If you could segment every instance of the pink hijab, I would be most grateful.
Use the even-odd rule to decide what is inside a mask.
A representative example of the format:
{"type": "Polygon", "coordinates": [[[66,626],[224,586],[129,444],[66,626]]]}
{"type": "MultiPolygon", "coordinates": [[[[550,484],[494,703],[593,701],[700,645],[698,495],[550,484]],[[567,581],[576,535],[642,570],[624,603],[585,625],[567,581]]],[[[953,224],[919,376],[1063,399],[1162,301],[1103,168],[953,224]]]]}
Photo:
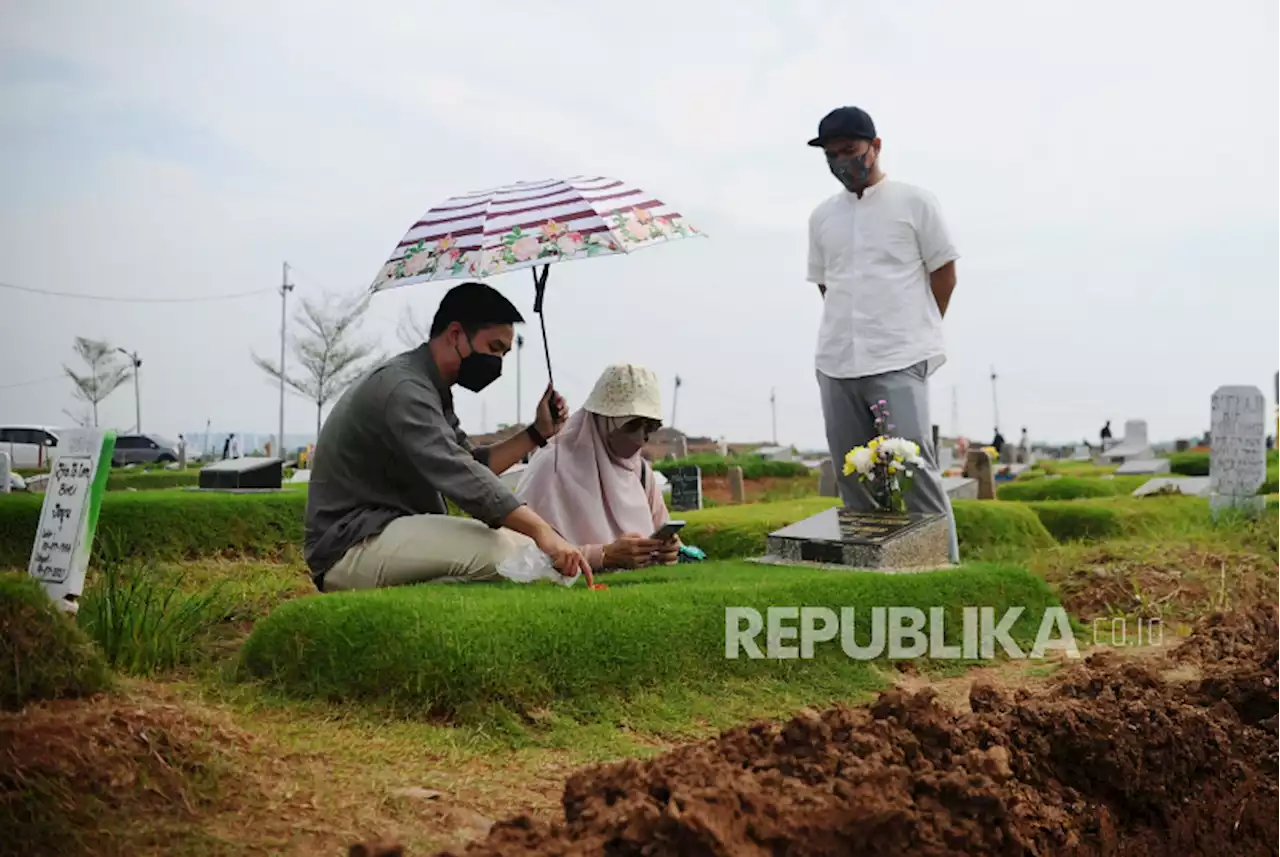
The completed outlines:
{"type": "Polygon", "coordinates": [[[652,470],[644,462],[639,452],[625,459],[619,458],[609,450],[604,436],[609,420],[581,409],[572,415],[560,433],[533,457],[516,490],[516,495],[571,543],[582,546],[607,545],[629,531],[648,536],[668,520],[668,513],[652,470]],[[641,485],[641,467],[646,468],[645,487],[641,485]]]}

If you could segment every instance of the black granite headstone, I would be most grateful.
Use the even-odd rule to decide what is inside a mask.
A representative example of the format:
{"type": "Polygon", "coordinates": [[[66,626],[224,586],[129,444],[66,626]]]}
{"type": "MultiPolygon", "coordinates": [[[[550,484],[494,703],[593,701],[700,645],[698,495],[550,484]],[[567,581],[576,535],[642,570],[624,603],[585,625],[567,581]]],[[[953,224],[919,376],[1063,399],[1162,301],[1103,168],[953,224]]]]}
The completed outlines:
{"type": "Polygon", "coordinates": [[[199,475],[199,488],[207,490],[264,490],[281,489],[283,482],[283,461],[275,458],[260,458],[252,457],[220,461],[203,468],[199,475]]]}
{"type": "Polygon", "coordinates": [[[701,470],[696,466],[688,466],[675,469],[666,474],[671,487],[671,500],[670,507],[674,510],[684,511],[701,509],[703,505],[701,470]]]}

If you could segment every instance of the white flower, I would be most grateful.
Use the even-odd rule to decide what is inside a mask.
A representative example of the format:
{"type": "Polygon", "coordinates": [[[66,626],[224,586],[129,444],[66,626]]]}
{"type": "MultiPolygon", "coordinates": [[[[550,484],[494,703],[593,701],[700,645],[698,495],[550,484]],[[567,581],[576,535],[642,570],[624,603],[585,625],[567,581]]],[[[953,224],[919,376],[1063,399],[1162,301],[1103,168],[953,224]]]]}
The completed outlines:
{"type": "Polygon", "coordinates": [[[872,471],[874,464],[872,451],[865,447],[860,447],[852,453],[852,463],[856,471],[862,475],[867,475],[872,471]]]}

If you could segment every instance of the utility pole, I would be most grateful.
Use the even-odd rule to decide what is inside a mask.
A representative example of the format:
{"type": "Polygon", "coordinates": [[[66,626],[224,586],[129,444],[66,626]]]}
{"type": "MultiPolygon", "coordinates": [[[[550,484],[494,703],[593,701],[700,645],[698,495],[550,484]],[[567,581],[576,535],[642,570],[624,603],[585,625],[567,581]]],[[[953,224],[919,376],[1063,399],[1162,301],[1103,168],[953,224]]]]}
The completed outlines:
{"type": "Polygon", "coordinates": [[[771,390],[770,400],[772,415],[772,440],[774,447],[778,446],[777,420],[776,405],[776,388],[771,390]]]}
{"type": "Polygon", "coordinates": [[[990,378],[992,383],[993,406],[994,424],[994,428],[998,431],[1000,424],[998,406],[997,391],[996,389],[997,375],[993,365],[992,365],[990,378]]]}
{"type": "Polygon", "coordinates": [[[279,458],[283,461],[286,457],[284,439],[285,409],[285,371],[286,349],[286,326],[287,322],[286,307],[288,293],[293,290],[294,286],[289,284],[289,264],[285,261],[282,266],[281,307],[279,401],[279,417],[277,438],[279,458]]]}
{"type": "Polygon", "coordinates": [[[958,388],[953,385],[952,392],[951,421],[951,432],[953,437],[960,437],[959,429],[958,398],[958,388]]]}
{"type": "Polygon", "coordinates": [[[122,348],[117,348],[118,351],[130,359],[131,364],[133,368],[135,392],[135,433],[140,435],[142,431],[140,415],[140,401],[139,370],[141,361],[136,352],[130,352],[122,348]]]}
{"type": "Polygon", "coordinates": [[[522,385],[521,356],[524,345],[524,339],[522,335],[518,334],[516,338],[516,347],[517,357],[516,362],[517,370],[516,374],[517,394],[517,418],[515,422],[516,427],[522,425],[522,385]]]}
{"type": "Polygon", "coordinates": [[[673,407],[671,423],[671,427],[674,431],[676,428],[676,419],[678,399],[678,392],[682,383],[681,378],[677,375],[675,378],[675,391],[673,395],[673,407]]]}

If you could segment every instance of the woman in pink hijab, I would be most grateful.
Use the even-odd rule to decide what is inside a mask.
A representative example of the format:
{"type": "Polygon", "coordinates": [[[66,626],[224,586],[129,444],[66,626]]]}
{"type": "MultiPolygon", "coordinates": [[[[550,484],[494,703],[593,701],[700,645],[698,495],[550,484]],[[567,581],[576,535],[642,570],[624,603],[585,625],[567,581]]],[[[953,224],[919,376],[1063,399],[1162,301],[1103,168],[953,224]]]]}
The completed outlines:
{"type": "Polygon", "coordinates": [[[661,426],[661,404],[657,376],[649,370],[635,365],[614,365],[605,370],[583,408],[572,415],[560,433],[535,455],[516,488],[517,497],[557,530],[568,542],[581,546],[593,571],[677,563],[680,541],[659,542],[650,538],[670,517],[652,469],[640,453],[652,432],[661,426]]]}

